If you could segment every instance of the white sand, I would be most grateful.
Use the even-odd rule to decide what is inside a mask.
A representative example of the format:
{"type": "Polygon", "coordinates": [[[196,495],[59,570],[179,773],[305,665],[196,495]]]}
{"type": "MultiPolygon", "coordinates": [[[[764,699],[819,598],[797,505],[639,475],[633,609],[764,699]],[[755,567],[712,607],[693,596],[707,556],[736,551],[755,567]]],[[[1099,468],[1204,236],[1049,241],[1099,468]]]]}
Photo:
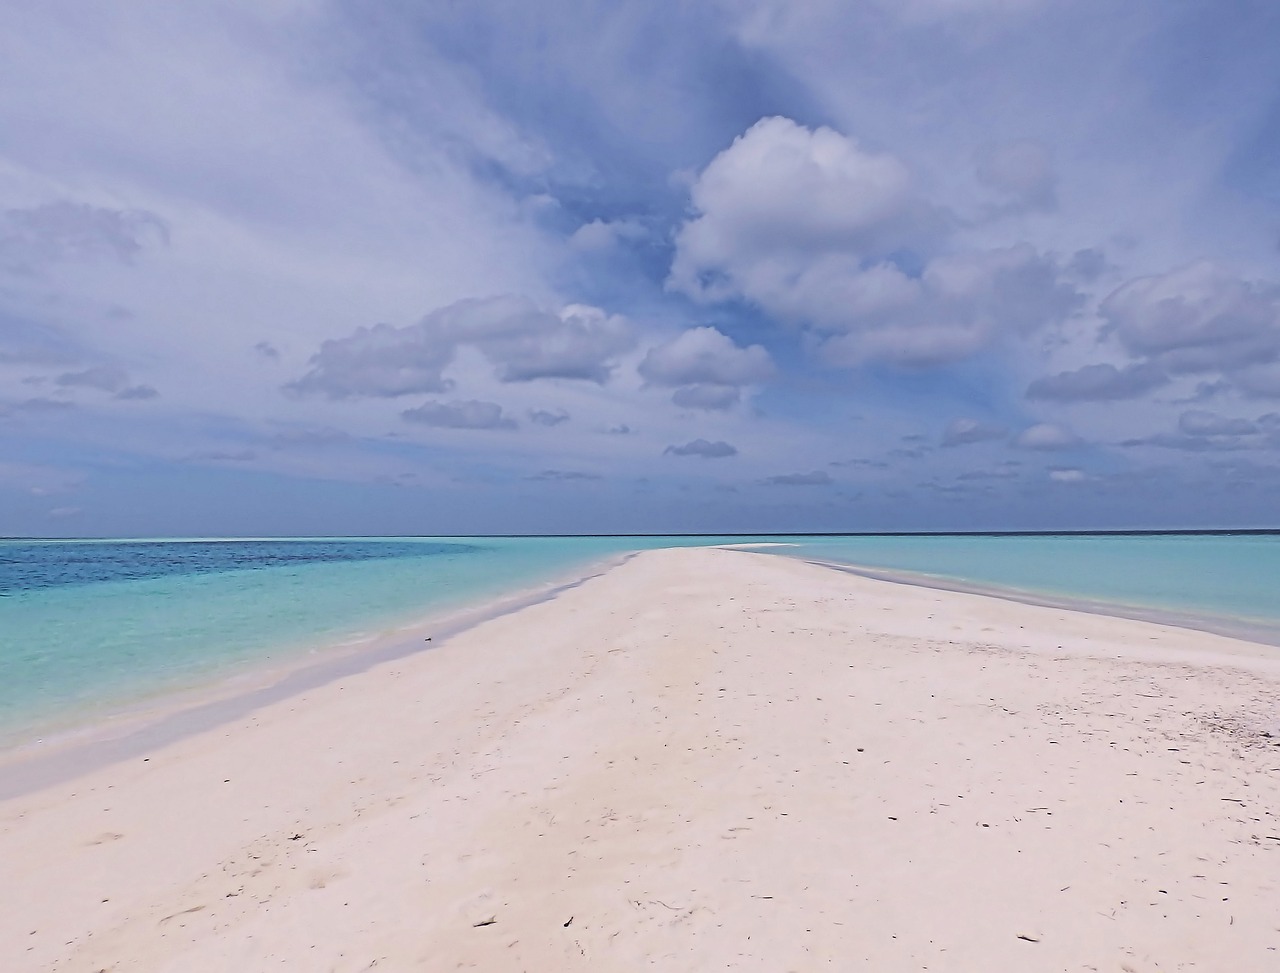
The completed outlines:
{"type": "Polygon", "coordinates": [[[154,753],[0,805],[0,971],[16,971],[711,970],[1280,970],[1280,652],[1191,631],[875,581],[767,555],[721,550],[650,551],[550,601],[477,626],[433,650],[350,677],[154,753]]]}

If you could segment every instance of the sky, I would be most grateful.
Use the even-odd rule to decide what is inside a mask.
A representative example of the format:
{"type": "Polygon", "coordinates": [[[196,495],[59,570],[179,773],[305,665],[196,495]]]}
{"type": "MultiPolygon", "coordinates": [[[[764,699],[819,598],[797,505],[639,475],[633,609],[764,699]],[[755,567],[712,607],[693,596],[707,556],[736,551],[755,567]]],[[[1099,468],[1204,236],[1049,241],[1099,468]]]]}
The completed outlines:
{"type": "Polygon", "coordinates": [[[236,0],[85,5],[74,0],[11,0],[0,8],[0,536],[126,536],[1107,529],[1280,526],[1280,8],[1273,0],[539,0],[236,0]]]}

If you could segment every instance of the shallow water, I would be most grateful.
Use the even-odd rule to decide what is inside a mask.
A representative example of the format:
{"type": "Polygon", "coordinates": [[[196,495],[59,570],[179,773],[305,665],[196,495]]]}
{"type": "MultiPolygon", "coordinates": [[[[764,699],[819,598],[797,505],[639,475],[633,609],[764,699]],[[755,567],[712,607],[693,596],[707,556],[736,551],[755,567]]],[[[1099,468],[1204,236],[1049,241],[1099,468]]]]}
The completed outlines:
{"type": "Polygon", "coordinates": [[[1280,534],[1256,534],[867,536],[775,538],[795,546],[768,549],[776,553],[922,575],[1055,598],[1086,600],[1269,627],[1280,626],[1280,534]]]}
{"type": "Polygon", "coordinates": [[[179,689],[206,685],[252,667],[297,661],[329,647],[357,645],[416,621],[587,570],[591,564],[635,550],[759,541],[788,544],[761,550],[1061,598],[1072,598],[1280,628],[1280,535],[894,536],[788,537],[326,538],[240,540],[0,541],[0,745],[50,729],[89,722],[132,703],[179,689]]]}
{"type": "Polygon", "coordinates": [[[703,542],[688,538],[451,538],[69,541],[0,541],[0,742],[26,736],[45,726],[85,722],[125,704],[165,692],[209,683],[241,668],[297,659],[319,648],[359,642],[429,616],[473,604],[585,569],[592,562],[638,548],[703,542]]]}

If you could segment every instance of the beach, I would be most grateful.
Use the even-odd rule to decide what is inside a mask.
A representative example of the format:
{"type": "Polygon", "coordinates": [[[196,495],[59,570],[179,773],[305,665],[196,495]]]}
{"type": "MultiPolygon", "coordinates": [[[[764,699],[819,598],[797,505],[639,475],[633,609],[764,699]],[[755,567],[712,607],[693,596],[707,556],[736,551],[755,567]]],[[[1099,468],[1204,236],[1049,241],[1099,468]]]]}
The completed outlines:
{"type": "Polygon", "coordinates": [[[546,600],[488,619],[417,651],[270,702],[226,722],[0,802],[0,864],[10,890],[0,917],[0,968],[6,971],[441,970],[955,970],[1277,970],[1280,958],[1280,648],[1144,621],[866,578],[780,556],[722,549],[647,550],[546,600]]]}

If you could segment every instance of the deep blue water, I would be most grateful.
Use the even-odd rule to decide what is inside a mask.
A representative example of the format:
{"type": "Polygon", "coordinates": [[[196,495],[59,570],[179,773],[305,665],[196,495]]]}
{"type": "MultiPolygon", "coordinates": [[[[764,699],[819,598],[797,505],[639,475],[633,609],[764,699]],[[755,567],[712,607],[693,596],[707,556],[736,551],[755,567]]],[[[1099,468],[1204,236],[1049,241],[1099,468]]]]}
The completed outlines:
{"type": "Polygon", "coordinates": [[[405,540],[347,540],[339,542],[318,539],[221,541],[223,540],[83,542],[0,542],[0,595],[53,587],[168,577],[181,577],[244,570],[260,570],[311,563],[348,562],[380,559],[430,557],[443,554],[474,552],[478,548],[464,543],[405,540]]]}

